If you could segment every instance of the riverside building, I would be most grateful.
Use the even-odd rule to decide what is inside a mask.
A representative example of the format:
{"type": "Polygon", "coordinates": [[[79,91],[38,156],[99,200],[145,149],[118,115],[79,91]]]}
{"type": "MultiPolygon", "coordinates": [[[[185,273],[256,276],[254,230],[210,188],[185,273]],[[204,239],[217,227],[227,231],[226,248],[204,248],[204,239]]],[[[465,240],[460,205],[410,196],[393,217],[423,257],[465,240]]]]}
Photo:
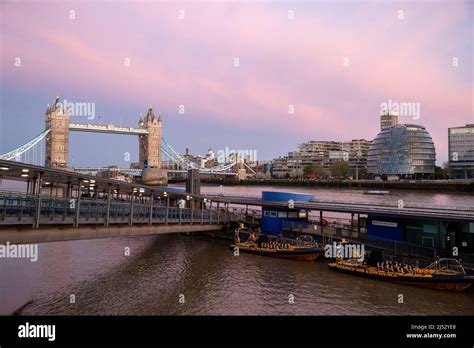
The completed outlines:
{"type": "Polygon", "coordinates": [[[474,178],[474,124],[469,124],[463,127],[453,127],[448,129],[449,155],[449,165],[451,177],[463,179],[474,178]]]}
{"type": "Polygon", "coordinates": [[[422,125],[406,124],[401,124],[384,129],[378,134],[370,146],[368,153],[367,164],[368,173],[375,177],[382,177],[386,176],[402,178],[428,178],[434,173],[435,167],[436,154],[433,141],[427,130],[422,125]]]}
{"type": "Polygon", "coordinates": [[[286,178],[284,177],[298,178],[303,177],[305,168],[310,165],[318,165],[324,168],[329,168],[337,161],[343,160],[348,161],[350,168],[365,168],[367,164],[367,154],[369,149],[370,141],[363,139],[355,139],[347,142],[327,141],[311,141],[299,144],[295,151],[289,152],[287,156],[281,157],[273,160],[272,171],[272,175],[277,178],[286,178]]]}

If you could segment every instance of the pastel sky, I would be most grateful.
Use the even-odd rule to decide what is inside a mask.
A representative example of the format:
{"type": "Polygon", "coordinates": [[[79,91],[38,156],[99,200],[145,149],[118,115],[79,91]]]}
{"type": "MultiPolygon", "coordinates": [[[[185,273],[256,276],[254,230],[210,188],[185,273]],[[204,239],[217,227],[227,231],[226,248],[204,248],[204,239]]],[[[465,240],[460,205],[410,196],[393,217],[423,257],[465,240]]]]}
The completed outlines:
{"type": "MultiPolygon", "coordinates": [[[[139,116],[150,104],[164,120],[164,136],[179,152],[188,147],[192,153],[204,154],[210,145],[215,151],[226,148],[257,151],[258,159],[269,159],[285,155],[300,143],[310,140],[328,140],[373,139],[379,130],[380,104],[387,101],[420,103],[420,118],[400,117],[401,123],[423,124],[434,139],[439,165],[448,159],[447,128],[474,122],[473,103],[473,1],[410,1],[232,2],[67,1],[0,1],[1,47],[0,153],[6,152],[29,140],[44,129],[44,113],[47,103],[52,103],[57,93],[68,101],[95,103],[97,117],[92,121],[83,116],[72,116],[72,122],[111,123],[126,126],[137,126],[139,116]],[[185,114],[178,113],[180,105],[184,105],[185,114]],[[289,113],[289,105],[294,105],[294,114],[289,113]],[[17,57],[21,59],[21,66],[15,66],[17,57]],[[453,66],[453,58],[457,58],[458,66],[453,66]],[[240,65],[234,66],[237,57],[240,65]]],[[[72,165],[130,165],[124,161],[124,152],[130,152],[135,162],[139,153],[137,137],[81,133],[71,133],[70,160],[72,165]]]]}

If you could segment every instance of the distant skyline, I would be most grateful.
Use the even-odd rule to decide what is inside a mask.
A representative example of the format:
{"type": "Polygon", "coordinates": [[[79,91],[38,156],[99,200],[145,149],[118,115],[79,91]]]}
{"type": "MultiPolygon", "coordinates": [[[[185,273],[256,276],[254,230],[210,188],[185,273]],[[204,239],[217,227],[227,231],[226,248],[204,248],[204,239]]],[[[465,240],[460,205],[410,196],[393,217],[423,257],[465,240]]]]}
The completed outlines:
{"type": "MultiPolygon", "coordinates": [[[[82,116],[71,116],[71,122],[112,124],[136,127],[141,113],[145,114],[149,104],[163,119],[164,138],[182,153],[188,147],[193,154],[204,154],[211,145],[215,152],[226,148],[255,151],[259,160],[267,160],[286,155],[301,143],[312,140],[348,141],[352,139],[374,139],[380,129],[381,104],[391,102],[420,103],[418,117],[401,116],[398,122],[424,125],[435,142],[438,165],[448,160],[448,128],[474,123],[473,79],[474,4],[470,1],[420,1],[416,3],[395,1],[333,2],[143,2],[121,1],[116,2],[2,1],[0,5],[1,27],[0,98],[0,154],[27,142],[44,129],[44,114],[47,103],[53,103],[57,93],[67,101],[95,103],[95,120],[82,116]]],[[[77,166],[128,165],[123,154],[130,153],[132,162],[138,161],[138,141],[136,137],[80,133],[70,133],[70,163],[77,166]]]]}

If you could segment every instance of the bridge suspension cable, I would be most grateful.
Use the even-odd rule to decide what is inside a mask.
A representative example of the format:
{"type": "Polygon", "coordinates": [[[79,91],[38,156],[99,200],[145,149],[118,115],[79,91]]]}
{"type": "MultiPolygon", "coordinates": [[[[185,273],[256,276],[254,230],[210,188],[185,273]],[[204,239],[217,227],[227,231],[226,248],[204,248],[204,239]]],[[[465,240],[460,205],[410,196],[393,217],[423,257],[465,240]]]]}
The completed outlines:
{"type": "Polygon", "coordinates": [[[4,154],[0,155],[0,159],[5,160],[13,160],[22,162],[27,163],[35,164],[44,165],[44,161],[43,144],[35,146],[45,139],[46,135],[50,132],[50,129],[47,129],[38,135],[33,139],[21,146],[11,151],[4,154]]]}
{"type": "Polygon", "coordinates": [[[199,169],[194,163],[185,158],[180,154],[168,143],[166,141],[163,137],[162,142],[161,151],[167,158],[177,163],[181,168],[186,170],[189,169],[199,169]]]}
{"type": "Polygon", "coordinates": [[[224,172],[228,170],[234,166],[238,162],[226,163],[222,163],[210,168],[201,168],[194,163],[190,161],[177,152],[163,137],[162,139],[162,145],[161,150],[164,155],[169,159],[177,163],[180,168],[184,170],[197,169],[201,172],[210,173],[215,173],[224,172]]]}
{"type": "MultiPolygon", "coordinates": [[[[42,165],[45,163],[45,154],[43,153],[44,145],[42,142],[51,129],[47,129],[28,142],[17,148],[4,154],[0,155],[0,159],[5,160],[13,160],[21,162],[42,165]]],[[[163,138],[162,140],[161,152],[170,160],[178,164],[178,167],[182,170],[197,169],[203,173],[222,173],[226,172],[236,165],[238,162],[224,163],[220,163],[214,167],[206,168],[202,168],[195,163],[184,157],[177,151],[163,138]]],[[[134,175],[140,175],[141,170],[137,169],[117,169],[117,171],[124,172],[134,175]]],[[[106,168],[78,168],[83,171],[98,171],[108,169],[106,168]]]]}

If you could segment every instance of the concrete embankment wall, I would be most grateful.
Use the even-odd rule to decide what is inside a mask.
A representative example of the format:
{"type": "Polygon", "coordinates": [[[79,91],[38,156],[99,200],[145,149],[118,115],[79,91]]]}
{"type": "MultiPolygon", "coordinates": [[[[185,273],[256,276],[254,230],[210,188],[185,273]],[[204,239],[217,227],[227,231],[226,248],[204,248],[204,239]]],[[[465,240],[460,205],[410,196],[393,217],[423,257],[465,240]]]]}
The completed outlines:
{"type": "Polygon", "coordinates": [[[11,244],[20,244],[39,243],[63,241],[117,237],[127,237],[145,235],[191,232],[218,231],[222,229],[224,225],[210,224],[195,224],[191,225],[187,224],[170,224],[168,225],[145,225],[125,226],[121,225],[105,227],[106,226],[82,226],[75,228],[71,226],[52,227],[36,229],[24,227],[18,228],[4,228],[0,230],[0,244],[5,244],[7,241],[11,244]]]}

